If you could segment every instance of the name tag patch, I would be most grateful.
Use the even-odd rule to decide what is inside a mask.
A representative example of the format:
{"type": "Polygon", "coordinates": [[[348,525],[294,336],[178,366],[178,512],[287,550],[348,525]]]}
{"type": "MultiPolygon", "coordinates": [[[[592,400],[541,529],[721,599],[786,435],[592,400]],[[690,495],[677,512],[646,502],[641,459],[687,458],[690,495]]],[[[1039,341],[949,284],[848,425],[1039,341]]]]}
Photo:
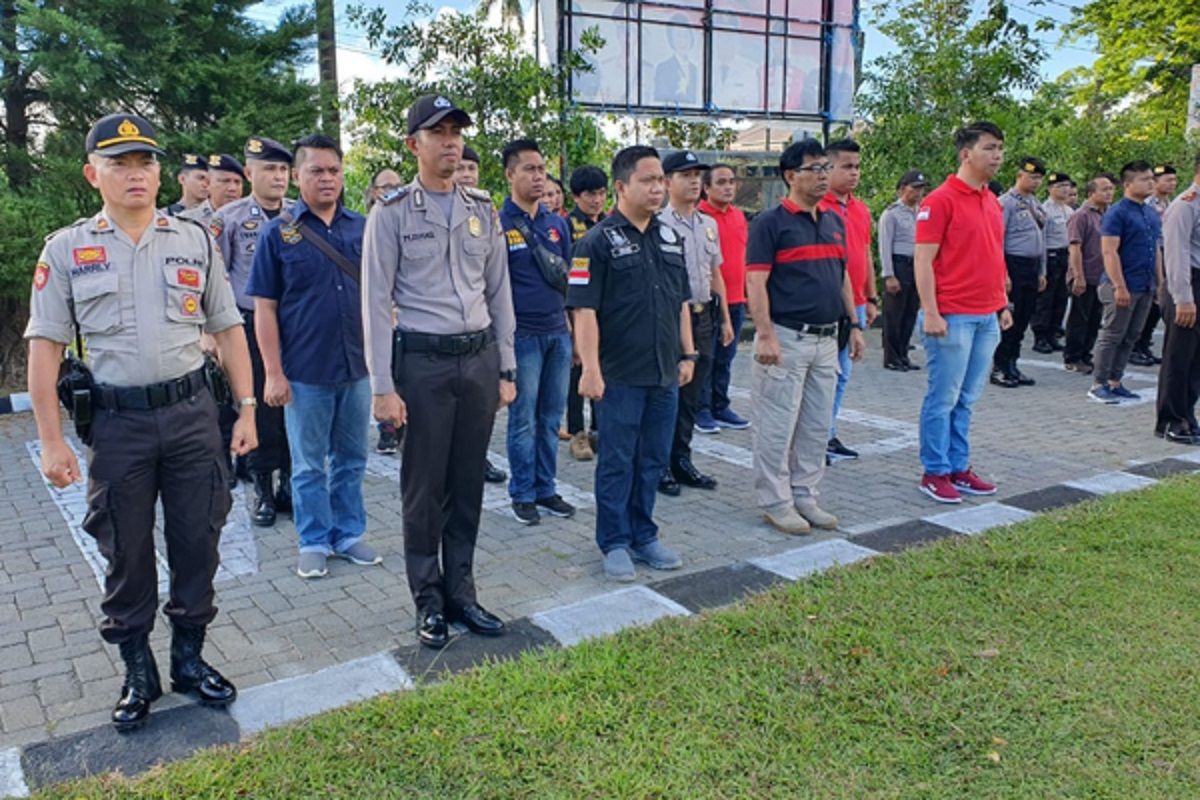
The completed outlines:
{"type": "Polygon", "coordinates": [[[424,240],[432,240],[436,238],[436,233],[431,230],[402,234],[402,243],[406,243],[424,240]]]}
{"type": "Polygon", "coordinates": [[[74,248],[72,252],[74,264],[82,266],[82,265],[97,264],[107,262],[106,249],[102,246],[74,248]]]}

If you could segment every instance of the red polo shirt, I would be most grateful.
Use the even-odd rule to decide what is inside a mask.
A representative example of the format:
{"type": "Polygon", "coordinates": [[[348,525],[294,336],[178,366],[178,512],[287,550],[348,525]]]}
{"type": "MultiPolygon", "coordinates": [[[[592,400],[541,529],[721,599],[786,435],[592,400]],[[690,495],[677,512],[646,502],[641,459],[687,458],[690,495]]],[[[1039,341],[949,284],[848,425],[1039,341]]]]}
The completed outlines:
{"type": "Polygon", "coordinates": [[[979,315],[997,312],[1006,305],[1003,212],[998,200],[986,186],[974,189],[955,175],[950,175],[944,183],[925,198],[917,214],[915,240],[917,244],[936,244],[940,246],[933,263],[939,314],[966,314],[979,315]]]}
{"type": "Polygon", "coordinates": [[[866,204],[852,194],[844,205],[833,192],[828,192],[818,205],[822,211],[832,211],[842,219],[846,229],[847,257],[847,271],[850,277],[854,293],[854,302],[856,306],[864,305],[868,296],[874,296],[875,292],[872,284],[874,280],[868,255],[871,237],[872,221],[870,211],[866,204]]]}
{"type": "Polygon", "coordinates": [[[746,302],[745,285],[746,263],[746,251],[748,239],[748,225],[743,211],[731,204],[722,212],[706,200],[701,200],[698,206],[699,210],[714,218],[717,224],[723,260],[720,268],[727,292],[726,304],[740,304],[746,302]]]}

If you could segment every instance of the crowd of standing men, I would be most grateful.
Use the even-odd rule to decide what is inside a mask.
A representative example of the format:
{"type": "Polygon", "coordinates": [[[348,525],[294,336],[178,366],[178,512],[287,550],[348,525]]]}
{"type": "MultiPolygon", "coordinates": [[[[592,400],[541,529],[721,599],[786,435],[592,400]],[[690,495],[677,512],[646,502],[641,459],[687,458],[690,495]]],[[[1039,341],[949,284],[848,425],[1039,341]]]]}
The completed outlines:
{"type": "Polygon", "coordinates": [[[718,488],[691,460],[692,435],[752,427],[755,502],[768,525],[791,535],[839,525],[818,500],[826,466],[858,455],[837,438],[837,415],[868,327],[883,312],[883,366],[902,373],[921,369],[909,356],[914,328],[924,344],[927,390],[920,414],[921,491],[941,503],[997,491],[970,466],[971,411],[988,381],[1009,388],[1033,384],[1016,366],[1025,329],[1032,322],[1038,352],[1063,351],[1067,370],[1093,374],[1092,399],[1111,404],[1133,396],[1120,382],[1131,353],[1154,359],[1142,343],[1156,288],[1166,329],[1156,432],[1173,442],[1200,444],[1194,409],[1200,385],[1194,270],[1200,270],[1200,184],[1171,200],[1173,169],[1135,162],[1087,181],[1083,206],[1074,209],[1070,179],[1027,157],[1009,193],[993,181],[1004,159],[1004,132],[988,122],[956,131],[957,171],[930,193],[923,173],[907,170],[879,223],[882,304],[871,245],[872,215],[856,194],[862,161],[855,141],[796,141],[779,156],[786,197],[748,222],[735,201],[736,170],[682,149],[663,158],[650,146],[626,147],[605,171],[582,165],[569,176],[570,213],[536,140],[515,139],[500,155],[510,192],[498,209],[477,185],[479,157],[462,143],[471,116],[444,96],[428,94],[408,110],[406,146],[418,168],[411,183],[384,169],[371,181],[366,218],[343,205],[342,154],[335,140],[311,134],[291,146],[252,135],[242,155],[185,156],[178,176],[181,202],[157,211],[161,151],[148,121],[123,113],[99,119],[88,138],[84,174],[103,200],[102,211],[51,235],[34,271],[30,323],[30,386],[47,476],[58,487],[78,480],[80,469],[62,434],[55,384],[66,345],[85,342],[90,381],[71,393],[77,425],[90,408],[88,513],[84,525],[109,561],[100,634],[120,649],[127,675],[112,720],[119,731],[140,726],[163,690],[148,639],[158,602],[153,542],[154,504],[161,498],[170,567],[171,687],[220,706],[236,699],[235,687],[200,656],[215,611],[213,584],[235,453],[256,488],[254,522],[270,527],[280,512],[294,515],[301,579],[326,576],[330,557],[369,567],[382,561],[368,542],[362,487],[371,417],[380,425],[379,452],[401,452],[404,555],[421,644],[440,649],[457,621],[477,635],[501,636],[506,624],[479,604],[473,568],[485,480],[507,480],[513,517],[526,525],[576,513],[555,488],[559,440],[580,460],[595,458],[596,540],[609,579],[634,581],[637,563],[662,571],[680,568],[683,558],[661,540],[654,514],[656,495],[718,488]],[[746,316],[755,323],[750,420],[730,406],[730,371],[746,316]],[[508,477],[486,459],[495,414],[507,405],[508,477]],[[233,398],[221,398],[219,375],[226,375],[233,398]],[[1035,200],[1044,176],[1050,199],[1035,200]],[[606,214],[610,180],[617,200],[606,214]],[[299,199],[284,197],[294,179],[299,199]]]}

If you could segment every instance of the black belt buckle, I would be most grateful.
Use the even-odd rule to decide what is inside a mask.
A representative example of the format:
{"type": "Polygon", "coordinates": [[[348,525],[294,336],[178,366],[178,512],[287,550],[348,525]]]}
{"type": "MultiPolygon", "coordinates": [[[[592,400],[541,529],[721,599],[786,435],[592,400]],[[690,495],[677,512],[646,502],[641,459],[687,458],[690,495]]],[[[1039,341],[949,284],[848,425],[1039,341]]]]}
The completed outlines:
{"type": "Polygon", "coordinates": [[[453,335],[448,337],[449,347],[449,354],[459,356],[469,354],[471,350],[471,339],[469,335],[453,335]]]}
{"type": "Polygon", "coordinates": [[[148,386],[145,389],[149,409],[155,409],[167,405],[169,399],[169,395],[167,385],[159,383],[148,386]]]}

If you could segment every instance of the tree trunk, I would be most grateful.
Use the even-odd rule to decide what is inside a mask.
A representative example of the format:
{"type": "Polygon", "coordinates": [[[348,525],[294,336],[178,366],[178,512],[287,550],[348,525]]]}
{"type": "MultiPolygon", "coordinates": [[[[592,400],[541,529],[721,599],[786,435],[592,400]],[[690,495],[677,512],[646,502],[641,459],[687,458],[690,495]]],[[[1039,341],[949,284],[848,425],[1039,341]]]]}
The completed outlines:
{"type": "Polygon", "coordinates": [[[29,156],[28,77],[24,72],[17,47],[17,10],[15,0],[0,0],[0,51],[3,55],[0,65],[0,82],[5,110],[4,131],[3,166],[10,187],[19,192],[28,186],[33,176],[32,164],[29,156]]]}

